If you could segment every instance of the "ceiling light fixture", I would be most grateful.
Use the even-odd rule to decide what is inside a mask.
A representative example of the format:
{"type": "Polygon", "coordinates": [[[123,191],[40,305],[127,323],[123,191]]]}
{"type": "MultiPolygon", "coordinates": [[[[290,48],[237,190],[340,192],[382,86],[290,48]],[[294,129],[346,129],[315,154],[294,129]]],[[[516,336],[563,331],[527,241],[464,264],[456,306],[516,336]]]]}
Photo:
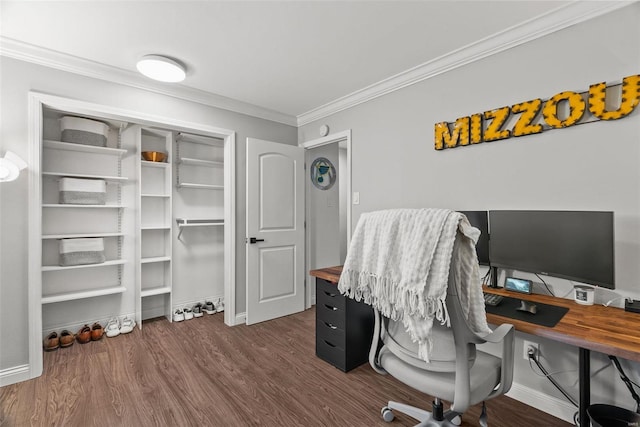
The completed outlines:
{"type": "Polygon", "coordinates": [[[137,63],[137,68],[140,73],[152,79],[164,82],[179,82],[184,80],[186,76],[186,72],[184,66],[172,59],[159,55],[144,55],[137,63]]]}
{"type": "Polygon", "coordinates": [[[18,178],[20,171],[26,168],[27,164],[24,160],[14,153],[8,150],[5,154],[4,158],[0,158],[0,182],[9,182],[14,180],[18,178]]]}

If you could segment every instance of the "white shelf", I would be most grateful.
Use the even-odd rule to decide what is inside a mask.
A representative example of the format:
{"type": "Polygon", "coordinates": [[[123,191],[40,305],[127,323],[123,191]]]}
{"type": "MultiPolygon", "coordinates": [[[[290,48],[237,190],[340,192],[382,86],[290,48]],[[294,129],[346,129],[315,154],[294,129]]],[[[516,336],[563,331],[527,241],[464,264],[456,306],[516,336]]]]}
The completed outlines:
{"type": "Polygon", "coordinates": [[[155,257],[143,258],[140,260],[141,264],[164,262],[166,262],[171,261],[171,257],[167,256],[164,256],[160,257],[155,257]]]}
{"type": "Polygon", "coordinates": [[[146,297],[171,293],[171,287],[163,286],[165,287],[159,287],[144,289],[141,290],[141,297],[146,297]]]}
{"type": "Polygon", "coordinates": [[[141,194],[141,197],[156,198],[168,198],[171,196],[169,195],[150,194],[141,194]]]}
{"type": "Polygon", "coordinates": [[[178,183],[178,187],[183,188],[203,189],[216,190],[222,190],[224,189],[224,185],[201,184],[193,183],[178,183]]]}
{"type": "Polygon", "coordinates": [[[70,173],[58,172],[42,172],[42,176],[61,177],[83,178],[90,179],[100,179],[111,182],[116,183],[124,182],[128,180],[128,177],[110,176],[97,175],[81,174],[70,173]]]}
{"type": "Polygon", "coordinates": [[[92,209],[96,208],[103,209],[113,209],[117,208],[118,209],[125,208],[125,205],[93,205],[71,204],[42,204],[42,208],[83,208],[92,209]]]}
{"type": "Polygon", "coordinates": [[[141,165],[145,167],[147,167],[166,168],[170,166],[170,163],[164,162],[155,162],[151,161],[141,160],[141,165]]]}
{"type": "Polygon", "coordinates": [[[171,228],[168,226],[159,225],[157,226],[143,226],[139,228],[143,231],[150,230],[168,230],[171,228]]]}
{"type": "Polygon", "coordinates": [[[87,268],[93,268],[100,267],[117,265],[121,265],[126,263],[126,261],[121,259],[122,260],[114,260],[106,261],[102,263],[90,264],[79,265],[69,266],[61,266],[57,265],[47,266],[43,266],[42,269],[43,272],[48,271],[59,271],[76,269],[87,268]]]}
{"type": "Polygon", "coordinates": [[[59,302],[75,300],[122,293],[126,292],[126,288],[122,286],[111,287],[77,292],[70,292],[47,295],[43,295],[41,302],[43,304],[55,303],[59,302]]]}
{"type": "Polygon", "coordinates": [[[81,233],[79,234],[62,234],[46,235],[42,235],[42,240],[53,239],[79,238],[108,237],[120,237],[124,236],[124,233],[81,233]]]}
{"type": "Polygon", "coordinates": [[[207,137],[189,134],[179,133],[176,138],[177,142],[184,142],[193,143],[211,146],[222,147],[224,146],[224,141],[219,139],[215,139],[214,137],[207,137]]]}
{"type": "Polygon", "coordinates": [[[192,158],[181,157],[178,162],[183,165],[199,166],[208,167],[223,167],[225,162],[220,161],[216,161],[204,160],[192,158]]]}
{"type": "Polygon", "coordinates": [[[43,140],[43,147],[46,148],[71,151],[91,153],[98,154],[115,155],[120,157],[127,153],[128,150],[105,147],[95,146],[49,140],[43,140]]]}

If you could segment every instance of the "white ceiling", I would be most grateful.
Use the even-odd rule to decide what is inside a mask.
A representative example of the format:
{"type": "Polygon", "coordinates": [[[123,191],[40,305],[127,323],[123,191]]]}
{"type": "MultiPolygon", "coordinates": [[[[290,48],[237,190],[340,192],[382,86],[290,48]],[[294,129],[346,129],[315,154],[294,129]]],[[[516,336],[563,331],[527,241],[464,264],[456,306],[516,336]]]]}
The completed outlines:
{"type": "Polygon", "coordinates": [[[187,78],[181,85],[198,92],[218,95],[296,117],[388,78],[458,50],[478,41],[561,9],[571,2],[561,1],[216,1],[2,1],[0,5],[0,34],[4,42],[10,41],[59,53],[70,61],[83,59],[118,72],[135,73],[135,61],[144,54],[161,54],[175,58],[187,66],[187,78]]]}

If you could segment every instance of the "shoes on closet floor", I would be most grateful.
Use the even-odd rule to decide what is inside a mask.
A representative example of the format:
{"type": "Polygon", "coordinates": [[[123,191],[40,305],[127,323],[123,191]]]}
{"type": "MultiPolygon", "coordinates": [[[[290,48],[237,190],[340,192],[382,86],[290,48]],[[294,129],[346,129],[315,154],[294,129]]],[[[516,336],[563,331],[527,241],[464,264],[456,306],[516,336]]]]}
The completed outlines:
{"type": "Polygon", "coordinates": [[[120,333],[122,334],[126,334],[132,332],[135,326],[136,325],[134,320],[127,316],[125,316],[121,323],[120,329],[120,333]]]}
{"type": "Polygon", "coordinates": [[[76,335],[76,339],[79,343],[83,344],[88,343],[91,339],[91,329],[86,323],[78,332],[76,335]]]}
{"type": "Polygon", "coordinates": [[[182,309],[176,309],[173,315],[173,321],[176,322],[180,322],[185,320],[185,318],[184,313],[182,309]]]}
{"type": "Polygon", "coordinates": [[[184,317],[185,320],[189,320],[194,318],[193,310],[190,308],[187,307],[183,309],[184,317]]]}
{"type": "Polygon", "coordinates": [[[70,331],[65,329],[66,330],[61,331],[59,338],[60,347],[65,348],[70,346],[74,344],[75,340],[75,336],[70,331]]]}
{"type": "Polygon", "coordinates": [[[53,351],[58,349],[59,347],[59,338],[57,332],[51,332],[43,341],[43,345],[44,351],[53,351]]]}
{"type": "Polygon", "coordinates": [[[208,314],[215,314],[216,312],[215,306],[214,306],[213,302],[209,301],[206,301],[203,307],[203,311],[208,314]]]}
{"type": "Polygon", "coordinates": [[[193,314],[194,317],[199,318],[197,317],[201,317],[204,315],[202,307],[203,307],[202,303],[197,303],[197,304],[193,306],[192,310],[193,314]]]}
{"type": "Polygon", "coordinates": [[[120,323],[118,319],[117,318],[114,318],[110,319],[105,329],[105,334],[110,338],[118,336],[120,333],[120,323]]]}
{"type": "Polygon", "coordinates": [[[223,312],[224,310],[224,302],[221,300],[219,300],[216,305],[216,312],[223,312]]]}
{"type": "Polygon", "coordinates": [[[91,339],[92,341],[96,341],[102,339],[104,333],[104,329],[100,323],[96,322],[92,325],[91,330],[91,339]]]}

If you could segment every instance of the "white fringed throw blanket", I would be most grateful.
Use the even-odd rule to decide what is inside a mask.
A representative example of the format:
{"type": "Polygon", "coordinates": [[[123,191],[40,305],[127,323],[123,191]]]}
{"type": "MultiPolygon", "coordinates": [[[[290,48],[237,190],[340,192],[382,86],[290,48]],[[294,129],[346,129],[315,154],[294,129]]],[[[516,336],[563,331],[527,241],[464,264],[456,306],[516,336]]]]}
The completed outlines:
{"type": "Polygon", "coordinates": [[[457,212],[441,209],[399,209],[374,212],[361,215],[353,236],[338,286],[341,293],[371,305],[386,317],[402,321],[413,341],[419,343],[419,357],[428,362],[431,348],[431,330],[434,319],[449,326],[449,318],[445,303],[450,269],[453,260],[453,273],[459,297],[469,325],[476,333],[491,333],[487,325],[475,246],[480,232],[469,224],[465,216],[457,212]],[[462,235],[457,253],[453,254],[454,243],[458,229],[462,235]]]}

